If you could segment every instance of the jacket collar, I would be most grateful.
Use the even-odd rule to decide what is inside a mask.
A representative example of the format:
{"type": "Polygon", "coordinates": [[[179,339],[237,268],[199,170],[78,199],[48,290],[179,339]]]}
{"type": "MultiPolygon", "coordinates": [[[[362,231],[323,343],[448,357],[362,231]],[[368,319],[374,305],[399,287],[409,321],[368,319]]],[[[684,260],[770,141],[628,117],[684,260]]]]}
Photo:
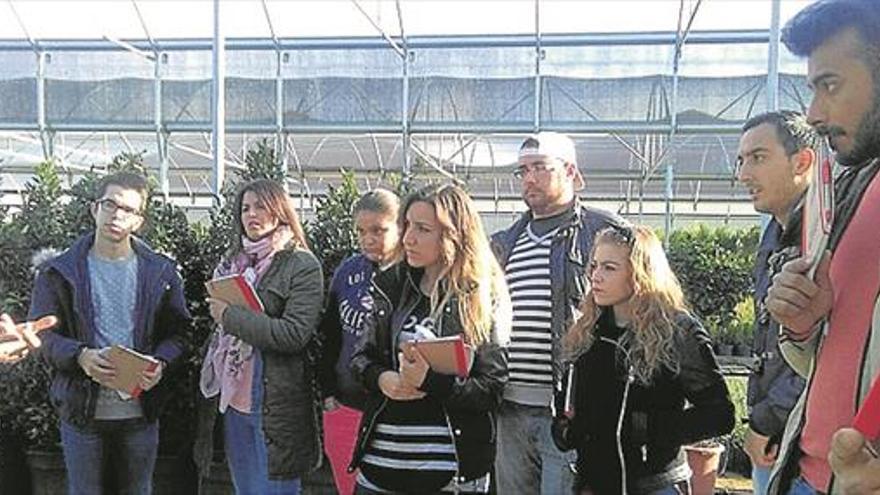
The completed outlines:
{"type": "MultiPolygon", "coordinates": [[[[55,258],[45,262],[45,266],[56,269],[63,277],[74,283],[85,276],[86,262],[89,252],[94,244],[95,233],[91,232],[78,238],[72,246],[55,258]]],[[[168,259],[154,251],[145,243],[135,236],[131,237],[132,248],[140,262],[144,264],[145,273],[153,273],[158,266],[168,259]]]]}
{"type": "Polygon", "coordinates": [[[392,305],[396,305],[399,301],[404,291],[413,291],[418,290],[420,280],[424,272],[423,269],[410,266],[404,261],[400,261],[387,269],[376,273],[374,277],[373,283],[377,290],[388,299],[392,305]]]}

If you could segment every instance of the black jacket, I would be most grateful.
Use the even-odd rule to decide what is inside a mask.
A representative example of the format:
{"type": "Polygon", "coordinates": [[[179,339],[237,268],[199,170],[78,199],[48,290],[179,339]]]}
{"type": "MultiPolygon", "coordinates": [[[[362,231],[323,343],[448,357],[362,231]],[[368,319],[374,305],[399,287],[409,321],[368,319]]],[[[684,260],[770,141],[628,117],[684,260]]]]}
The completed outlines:
{"type": "Polygon", "coordinates": [[[778,270],[784,262],[799,255],[799,248],[801,224],[799,209],[793,215],[784,232],[780,224],[771,218],[762,236],[756,259],[754,270],[756,320],[754,330],[753,351],[756,357],[753,371],[748,381],[747,403],[749,410],[749,425],[752,430],[771,439],[771,445],[780,441],[789,413],[796,403],[805,385],[805,380],[793,370],[783,358],[778,346],[779,324],[772,320],[764,302],[769,287],[773,266],[778,270]]]}
{"type": "MultiPolygon", "coordinates": [[[[552,241],[550,256],[550,276],[552,284],[552,316],[551,329],[553,336],[552,347],[554,383],[558,383],[562,372],[562,349],[559,341],[577,313],[577,308],[589,288],[588,270],[593,241],[598,232],[613,225],[625,225],[626,221],[614,213],[587,206],[576,198],[574,206],[574,214],[569,222],[561,226],[552,241]]],[[[500,266],[504,269],[517,240],[533,219],[532,211],[527,211],[508,229],[497,232],[491,236],[492,247],[500,266]]]]}
{"type": "Polygon", "coordinates": [[[713,354],[708,336],[696,320],[685,314],[678,315],[675,347],[679,364],[677,371],[665,369],[655,374],[649,386],[638,382],[627,368],[625,353],[629,348],[627,331],[614,326],[611,311],[606,309],[598,322],[600,338],[567,369],[561,390],[565,391],[569,381],[574,380],[574,414],[571,420],[564,416],[564,393],[558,392],[555,397],[554,440],[561,450],[578,449],[576,490],[588,487],[599,495],[623,493],[621,471],[625,471],[627,494],[649,493],[690,477],[681,445],[729,433],[734,425],[734,408],[713,354]],[[616,427],[622,417],[620,436],[616,427]],[[619,449],[625,460],[621,466],[619,449]],[[693,406],[686,409],[685,400],[693,406]]]}
{"type": "MultiPolygon", "coordinates": [[[[495,418],[508,376],[506,347],[509,341],[510,323],[510,301],[496,301],[496,315],[490,340],[476,348],[475,358],[468,378],[462,380],[449,375],[442,375],[429,370],[421,389],[442,404],[453,434],[458,467],[455,479],[459,482],[474,480],[487,474],[494,462],[496,441],[495,418]]],[[[366,321],[364,332],[356,346],[351,364],[353,375],[359,379],[369,394],[359,430],[357,443],[349,471],[354,471],[359,466],[369,442],[377,419],[388,400],[379,387],[379,377],[383,372],[398,370],[397,351],[393,345],[406,320],[418,302],[418,283],[422,275],[422,270],[412,268],[402,262],[375,276],[372,289],[374,301],[373,309],[366,321]]],[[[435,330],[438,336],[452,336],[463,332],[458,312],[458,300],[452,296],[438,314],[435,330]]]]}

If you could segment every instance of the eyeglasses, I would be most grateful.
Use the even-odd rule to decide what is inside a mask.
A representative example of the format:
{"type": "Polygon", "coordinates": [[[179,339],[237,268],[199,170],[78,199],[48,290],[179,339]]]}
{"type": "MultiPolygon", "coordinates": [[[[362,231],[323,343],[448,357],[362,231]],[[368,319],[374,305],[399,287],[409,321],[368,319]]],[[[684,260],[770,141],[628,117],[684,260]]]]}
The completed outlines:
{"type": "Polygon", "coordinates": [[[115,213],[120,209],[123,217],[137,216],[141,216],[141,212],[139,209],[120,204],[109,198],[96,200],[96,203],[102,210],[111,215],[115,213]]]}
{"type": "Polygon", "coordinates": [[[557,168],[544,162],[538,162],[528,166],[523,165],[518,167],[514,170],[513,175],[516,179],[523,180],[528,174],[533,174],[537,176],[545,176],[557,168]]]}

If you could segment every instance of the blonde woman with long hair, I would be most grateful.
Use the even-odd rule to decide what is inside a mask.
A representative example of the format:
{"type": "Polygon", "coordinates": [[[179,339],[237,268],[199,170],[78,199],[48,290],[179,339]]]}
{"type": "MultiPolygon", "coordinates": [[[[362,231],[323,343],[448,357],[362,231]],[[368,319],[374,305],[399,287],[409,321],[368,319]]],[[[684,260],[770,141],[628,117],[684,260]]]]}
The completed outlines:
{"type": "Polygon", "coordinates": [[[489,485],[489,474],[495,455],[495,416],[507,378],[507,349],[511,315],[510,302],[503,275],[493,255],[474,204],[463,190],[455,186],[428,186],[408,196],[400,210],[402,262],[375,276],[373,284],[374,305],[352,359],[352,370],[369,393],[351,468],[360,467],[355,494],[392,493],[487,493],[489,485]],[[460,335],[475,349],[475,358],[468,375],[462,378],[433,371],[418,350],[400,345],[408,340],[460,335]]]}
{"type": "Polygon", "coordinates": [[[724,381],[712,352],[709,337],[698,321],[690,314],[678,280],[671,270],[659,239],[650,229],[640,226],[624,226],[605,229],[596,235],[589,269],[591,288],[580,307],[581,317],[571,328],[564,341],[569,357],[566,378],[555,398],[554,439],[561,450],[576,449],[578,454],[575,494],[669,494],[688,493],[690,473],[681,445],[728,433],[733,428],[734,410],[724,381]]]}

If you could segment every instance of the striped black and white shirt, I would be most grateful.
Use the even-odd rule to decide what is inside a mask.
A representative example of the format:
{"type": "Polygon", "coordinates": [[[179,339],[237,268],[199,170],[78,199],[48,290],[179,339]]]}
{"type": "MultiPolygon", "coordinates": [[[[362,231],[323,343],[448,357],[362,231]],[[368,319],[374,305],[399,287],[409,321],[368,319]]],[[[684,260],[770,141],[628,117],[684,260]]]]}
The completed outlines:
{"type": "Polygon", "coordinates": [[[549,405],[552,394],[553,377],[552,356],[552,287],[550,273],[550,253],[552,241],[558,230],[558,225],[539,236],[535,234],[530,223],[517,240],[511,252],[505,267],[505,274],[509,289],[513,308],[513,323],[509,353],[509,382],[505,390],[505,399],[528,405],[541,406],[549,405]]]}
{"type": "MultiPolygon", "coordinates": [[[[435,399],[429,396],[422,399],[411,401],[388,400],[385,407],[377,417],[361,466],[359,484],[375,491],[384,492],[425,493],[438,492],[449,484],[457,471],[458,465],[451,431],[443,406],[435,399]]],[[[419,326],[430,328],[435,327],[430,315],[430,301],[423,294],[418,305],[404,324],[401,335],[413,332],[419,326]]]]}

